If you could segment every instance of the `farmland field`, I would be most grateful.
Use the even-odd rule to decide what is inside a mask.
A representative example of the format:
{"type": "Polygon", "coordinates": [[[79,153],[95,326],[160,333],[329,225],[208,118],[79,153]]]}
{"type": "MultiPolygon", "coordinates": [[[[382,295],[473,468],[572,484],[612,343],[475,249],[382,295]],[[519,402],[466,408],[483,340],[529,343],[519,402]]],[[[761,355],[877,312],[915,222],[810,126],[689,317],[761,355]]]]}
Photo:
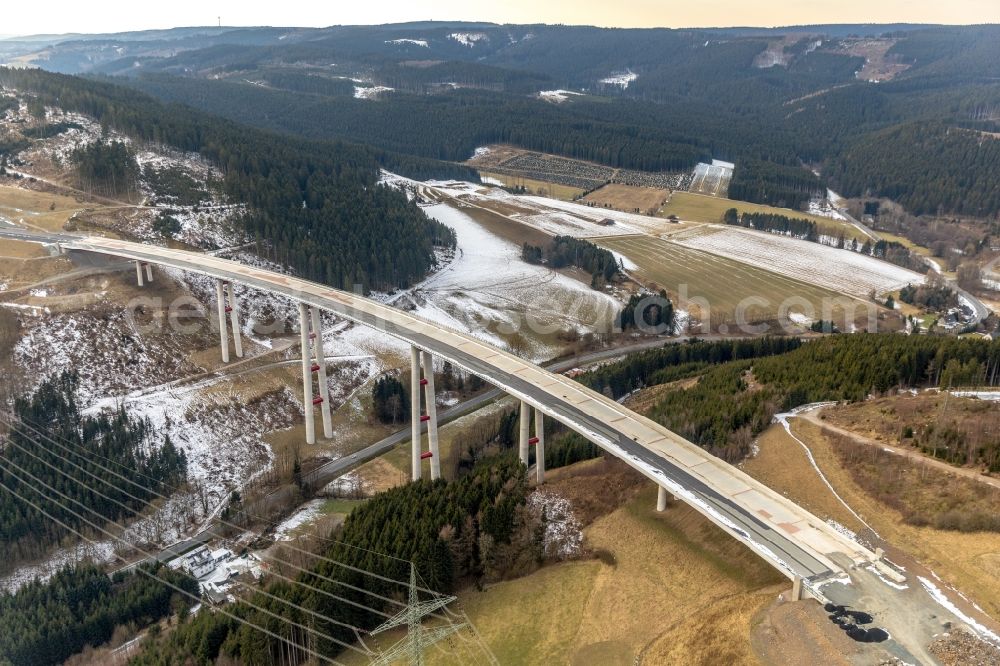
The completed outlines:
{"type": "Polygon", "coordinates": [[[613,209],[635,212],[635,208],[642,212],[657,210],[668,197],[668,190],[649,187],[638,187],[612,183],[592,192],[582,200],[588,203],[592,203],[599,207],[607,206],[613,209]]]}
{"type": "Polygon", "coordinates": [[[834,219],[793,210],[698,194],[678,191],[673,193],[667,203],[659,213],[664,216],[676,215],[681,220],[694,222],[721,223],[725,212],[730,208],[735,208],[741,212],[778,214],[793,218],[805,219],[815,222],[820,233],[833,236],[843,233],[847,239],[853,238],[864,241],[867,237],[852,225],[834,219]]]}
{"type": "Polygon", "coordinates": [[[732,168],[713,164],[700,163],[694,168],[692,181],[690,187],[690,191],[716,197],[723,197],[727,195],[729,186],[732,176],[732,168]]]}
{"type": "Polygon", "coordinates": [[[920,284],[925,276],[898,266],[851,251],[838,249],[817,243],[806,242],[779,235],[727,226],[705,225],[672,236],[673,241],[686,247],[701,250],[773,271],[794,279],[804,280],[823,287],[863,298],[873,291],[878,294],[893,292],[908,284],[920,284]]]}
{"type": "Polygon", "coordinates": [[[512,175],[485,171],[481,171],[479,176],[501,182],[508,187],[516,187],[523,186],[527,193],[542,196],[546,196],[568,201],[572,200],[584,193],[583,189],[566,185],[512,175]]]}
{"type": "MultiPolygon", "coordinates": [[[[745,299],[759,299],[746,308],[745,319],[749,322],[775,321],[781,313],[782,319],[802,322],[823,317],[823,303],[833,303],[830,314],[840,327],[844,322],[844,303],[857,304],[857,315],[866,317],[868,304],[850,298],[833,290],[738,261],[657,238],[632,236],[592,239],[598,244],[622,255],[638,267],[631,272],[638,278],[666,289],[679,308],[704,319],[708,319],[700,309],[697,314],[692,310],[699,302],[687,303],[689,299],[704,298],[709,305],[713,330],[720,323],[732,321],[736,310],[745,299]],[[788,299],[795,299],[793,306],[780,313],[781,305],[788,299]],[[686,298],[680,298],[682,290],[686,290],[686,298]]],[[[857,326],[865,326],[864,322],[858,321],[857,326]]]]}

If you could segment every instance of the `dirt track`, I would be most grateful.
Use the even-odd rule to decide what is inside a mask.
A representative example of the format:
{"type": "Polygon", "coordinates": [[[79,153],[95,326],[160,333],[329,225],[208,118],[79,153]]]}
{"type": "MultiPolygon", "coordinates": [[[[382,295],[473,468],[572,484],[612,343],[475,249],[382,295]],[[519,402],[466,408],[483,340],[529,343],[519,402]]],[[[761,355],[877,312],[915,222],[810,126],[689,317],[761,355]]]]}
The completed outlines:
{"type": "Polygon", "coordinates": [[[795,418],[801,418],[809,421],[825,429],[866,445],[879,447],[884,450],[907,458],[917,463],[928,465],[933,468],[966,478],[1000,489],[1000,480],[986,476],[974,469],[962,467],[957,467],[942,461],[928,457],[913,449],[900,447],[866,437],[830,423],[821,418],[822,410],[798,413],[795,418]]]}

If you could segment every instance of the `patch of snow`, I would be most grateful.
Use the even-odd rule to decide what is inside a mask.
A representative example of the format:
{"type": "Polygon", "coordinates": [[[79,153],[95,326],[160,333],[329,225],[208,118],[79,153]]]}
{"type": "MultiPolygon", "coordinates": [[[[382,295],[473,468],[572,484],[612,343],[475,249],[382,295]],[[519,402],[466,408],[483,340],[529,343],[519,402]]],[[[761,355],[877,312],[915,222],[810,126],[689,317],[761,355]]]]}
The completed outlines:
{"type": "Polygon", "coordinates": [[[918,579],[923,587],[934,600],[964,623],[980,637],[996,647],[1000,647],[1000,637],[995,633],[960,610],[933,582],[926,578],[918,576],[918,579]]]}
{"type": "Polygon", "coordinates": [[[427,40],[422,39],[400,38],[399,39],[387,40],[386,39],[385,44],[403,45],[413,45],[425,48],[428,48],[428,44],[427,40]]]}
{"type": "Polygon", "coordinates": [[[617,86],[623,89],[627,89],[630,83],[638,78],[638,75],[627,68],[624,72],[616,72],[605,78],[600,80],[601,84],[617,86]]]}
{"type": "Polygon", "coordinates": [[[539,91],[538,95],[539,99],[558,104],[566,101],[571,96],[580,96],[582,93],[561,89],[556,90],[539,91]]]}
{"type": "Polygon", "coordinates": [[[60,549],[48,556],[41,563],[19,567],[16,571],[0,579],[0,591],[12,594],[25,585],[36,579],[42,582],[46,581],[66,566],[72,566],[78,563],[88,561],[99,565],[114,561],[117,556],[114,541],[101,541],[93,542],[81,541],[76,546],[60,549]]]}
{"type": "Polygon", "coordinates": [[[319,515],[325,501],[321,499],[316,499],[305,503],[294,513],[282,522],[275,528],[274,537],[275,541],[289,541],[293,539],[292,533],[300,527],[315,520],[319,515]]]}
{"type": "Polygon", "coordinates": [[[895,291],[909,284],[921,284],[926,279],[923,275],[872,257],[784,236],[740,228],[718,225],[705,225],[694,233],[674,235],[670,240],[684,246],[722,256],[812,284],[865,299],[872,290],[879,294],[895,291]]]}
{"type": "Polygon", "coordinates": [[[472,47],[478,42],[490,41],[487,34],[480,32],[456,32],[448,35],[449,38],[463,45],[463,46],[472,47]]]}
{"type": "Polygon", "coordinates": [[[542,541],[543,552],[546,557],[554,557],[563,560],[580,555],[583,539],[582,527],[575,515],[569,500],[551,491],[536,490],[527,497],[527,507],[542,518],[544,526],[542,541]]]}
{"type": "Polygon", "coordinates": [[[375,99],[384,93],[393,91],[395,89],[387,86],[373,85],[375,86],[355,86],[354,91],[354,98],[368,100],[375,99]]]}

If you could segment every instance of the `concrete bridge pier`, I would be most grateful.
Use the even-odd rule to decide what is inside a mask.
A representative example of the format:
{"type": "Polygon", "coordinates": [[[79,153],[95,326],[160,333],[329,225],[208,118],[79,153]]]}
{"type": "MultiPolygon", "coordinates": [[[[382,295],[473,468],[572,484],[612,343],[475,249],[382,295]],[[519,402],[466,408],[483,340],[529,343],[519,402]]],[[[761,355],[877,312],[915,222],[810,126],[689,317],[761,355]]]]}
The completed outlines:
{"type": "Polygon", "coordinates": [[[317,308],[311,307],[312,332],[315,337],[313,346],[315,357],[314,367],[318,374],[318,384],[319,398],[323,399],[320,404],[324,430],[324,437],[328,439],[333,437],[331,410],[329,400],[329,390],[327,380],[325,355],[324,353],[320,312],[317,308]]]}
{"type": "Polygon", "coordinates": [[[228,307],[233,334],[235,353],[237,358],[243,358],[243,353],[241,337],[241,329],[239,319],[239,304],[235,293],[233,284],[230,282],[225,284],[228,295],[229,306],[228,307]]]}
{"type": "Polygon", "coordinates": [[[135,264],[137,279],[137,285],[140,287],[144,286],[144,282],[142,266],[142,262],[136,259],[135,264]]]}
{"type": "Polygon", "coordinates": [[[534,416],[535,430],[535,437],[529,440],[529,445],[534,439],[536,450],[536,481],[538,485],[544,483],[545,475],[545,446],[544,423],[544,413],[535,408],[534,416]]]}
{"type": "Polygon", "coordinates": [[[299,302],[299,317],[302,373],[303,379],[303,404],[305,416],[306,434],[306,444],[314,444],[316,440],[315,433],[314,406],[309,339],[309,321],[306,304],[299,302]]]}
{"type": "Polygon", "coordinates": [[[531,406],[526,402],[522,400],[520,403],[519,416],[519,457],[521,462],[527,467],[529,464],[529,438],[530,426],[531,406]]]}
{"type": "Polygon", "coordinates": [[[420,351],[416,346],[411,346],[411,391],[410,395],[411,401],[411,481],[419,481],[422,473],[421,468],[421,388],[420,365],[420,351]]]}
{"type": "Polygon", "coordinates": [[[434,382],[433,357],[428,351],[422,351],[423,365],[423,383],[425,390],[425,403],[428,418],[428,437],[430,454],[431,480],[437,480],[441,477],[440,466],[439,443],[437,422],[436,401],[434,382]]]}
{"type": "Polygon", "coordinates": [[[799,601],[803,600],[803,580],[801,576],[796,575],[793,579],[790,601],[799,601]]]}
{"type": "Polygon", "coordinates": [[[224,363],[229,363],[230,359],[229,352],[225,297],[223,280],[217,278],[216,283],[217,311],[220,335],[221,355],[224,363]]]}
{"type": "Polygon", "coordinates": [[[659,513],[665,511],[667,503],[668,497],[668,493],[666,489],[662,486],[658,486],[657,506],[656,509],[659,513]]]}
{"type": "Polygon", "coordinates": [[[148,262],[144,264],[145,268],[146,277],[148,282],[152,282],[153,280],[152,265],[148,262]]]}

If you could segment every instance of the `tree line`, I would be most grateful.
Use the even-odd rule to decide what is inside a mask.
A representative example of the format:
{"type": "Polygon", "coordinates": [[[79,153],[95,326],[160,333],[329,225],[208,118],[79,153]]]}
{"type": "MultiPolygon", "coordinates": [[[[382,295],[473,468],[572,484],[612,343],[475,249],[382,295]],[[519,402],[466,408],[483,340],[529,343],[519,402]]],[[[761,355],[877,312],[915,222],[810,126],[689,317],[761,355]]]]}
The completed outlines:
{"type": "Polygon", "coordinates": [[[119,573],[111,577],[94,564],[78,564],[61,570],[45,582],[34,580],[12,594],[0,593],[0,663],[6,666],[47,666],[61,663],[87,646],[98,646],[111,639],[116,627],[126,625],[142,628],[190,607],[192,598],[175,591],[174,586],[198,598],[200,591],[197,581],[185,574],[160,565],[144,565],[144,572],[119,573]]]}
{"type": "Polygon", "coordinates": [[[522,247],[522,259],[528,263],[537,264],[545,263],[555,270],[571,266],[579,268],[592,275],[591,287],[599,288],[610,283],[621,274],[620,264],[609,250],[600,247],[589,241],[568,236],[557,236],[546,246],[535,246],[525,242],[522,247]]]}
{"type": "MultiPolygon", "coordinates": [[[[381,160],[392,160],[375,150],[342,142],[306,141],[247,128],[179,105],[167,105],[129,89],[104,82],[57,75],[37,70],[0,69],[0,81],[14,89],[32,91],[48,104],[89,115],[137,140],[169,145],[180,150],[197,152],[223,171],[222,190],[232,200],[247,204],[247,212],[237,222],[257,246],[258,253],[298,272],[301,276],[341,288],[393,289],[407,286],[435,266],[434,245],[455,245],[454,232],[428,217],[401,192],[377,185],[381,160]]],[[[405,164],[418,158],[401,158],[405,164]]]]}
{"type": "Polygon", "coordinates": [[[70,154],[70,161],[74,168],[79,188],[86,191],[112,197],[134,194],[137,190],[140,171],[134,152],[128,144],[122,141],[107,140],[103,138],[75,148],[70,154]]]}
{"type": "MultiPolygon", "coordinates": [[[[135,419],[122,407],[111,413],[105,412],[93,416],[81,414],[76,398],[78,379],[76,372],[67,371],[42,383],[33,394],[16,398],[13,407],[13,422],[8,435],[9,442],[0,453],[0,482],[12,490],[28,497],[45,511],[73,529],[86,532],[90,529],[74,512],[98,524],[101,520],[44,486],[49,486],[81,503],[107,521],[125,520],[144,510],[157,493],[167,495],[186,482],[187,464],[184,452],[176,448],[167,436],[161,437],[149,421],[135,419]],[[81,454],[71,455],[51,442],[81,454]],[[116,463],[109,471],[108,459],[116,463]]],[[[37,557],[69,535],[69,531],[9,492],[0,495],[0,542],[6,557],[1,566],[8,567],[26,559],[37,557]]]]}
{"type": "MultiPolygon", "coordinates": [[[[454,481],[418,481],[382,492],[352,511],[340,528],[330,535],[336,541],[322,554],[329,559],[385,577],[379,579],[323,560],[298,577],[298,581],[360,604],[360,608],[311,590],[278,582],[266,583],[267,592],[307,608],[335,621],[371,630],[385,619],[365,607],[395,614],[399,607],[353,589],[350,585],[390,598],[406,598],[406,588],[387,580],[409,581],[410,562],[414,562],[422,584],[440,593],[451,593],[461,581],[486,577],[495,579],[516,571],[522,551],[530,558],[539,559],[538,525],[527,517],[524,508],[527,486],[524,466],[511,454],[482,460],[471,472],[454,481]]],[[[309,655],[226,617],[204,610],[161,639],[148,641],[133,663],[139,666],[164,666],[215,662],[222,654],[246,664],[299,663],[309,655]]],[[[339,625],[317,619],[258,593],[250,596],[251,603],[345,642],[354,643],[355,633],[339,625]]],[[[268,628],[296,643],[305,644],[310,637],[239,601],[228,608],[232,614],[268,628]]],[[[335,657],[343,648],[320,637],[310,641],[315,650],[328,657],[335,657]]]]}

